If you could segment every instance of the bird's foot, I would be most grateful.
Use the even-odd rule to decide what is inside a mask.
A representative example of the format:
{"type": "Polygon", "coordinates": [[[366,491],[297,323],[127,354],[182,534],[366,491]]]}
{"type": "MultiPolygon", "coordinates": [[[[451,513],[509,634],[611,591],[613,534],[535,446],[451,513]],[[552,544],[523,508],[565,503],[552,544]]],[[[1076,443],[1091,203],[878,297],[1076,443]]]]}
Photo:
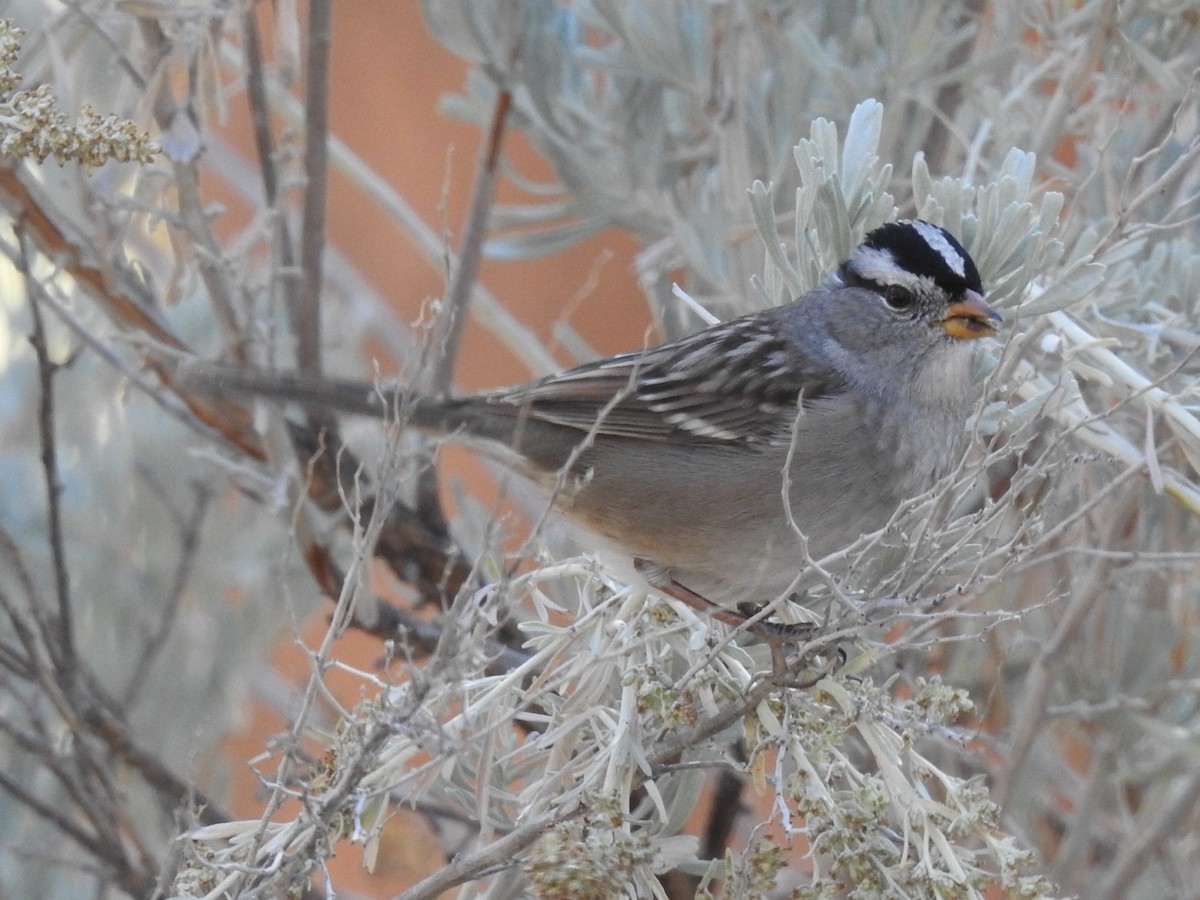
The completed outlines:
{"type": "Polygon", "coordinates": [[[814,651],[810,648],[802,648],[799,654],[789,660],[786,652],[787,642],[769,643],[771,651],[772,667],[771,679],[780,686],[804,690],[812,687],[822,680],[838,671],[845,663],[847,659],[846,651],[839,646],[833,648],[831,653],[814,651]],[[807,674],[802,677],[797,677],[797,671],[802,668],[807,674]]]}

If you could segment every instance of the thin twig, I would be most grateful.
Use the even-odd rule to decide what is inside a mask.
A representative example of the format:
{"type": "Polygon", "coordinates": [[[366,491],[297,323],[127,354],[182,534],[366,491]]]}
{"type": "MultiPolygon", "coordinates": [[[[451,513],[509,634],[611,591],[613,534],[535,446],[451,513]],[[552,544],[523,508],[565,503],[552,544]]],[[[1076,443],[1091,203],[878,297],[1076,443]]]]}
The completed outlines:
{"type": "MultiPolygon", "coordinates": [[[[157,626],[145,641],[133,673],[129,679],[121,704],[122,710],[128,710],[136,703],[140,693],[150,682],[148,674],[165,646],[172,629],[196,560],[200,543],[201,527],[207,514],[213,493],[205,484],[193,484],[194,501],[190,515],[185,521],[179,522],[179,556],[171,586],[163,603],[157,626]]],[[[149,479],[149,473],[143,473],[143,477],[149,479]]]]}
{"type": "MultiPolygon", "coordinates": [[[[40,639],[46,630],[26,620],[20,608],[8,596],[7,592],[0,590],[0,606],[7,614],[13,629],[24,651],[24,665],[32,671],[28,673],[17,673],[33,681],[33,672],[41,661],[45,649],[40,639]]],[[[33,611],[41,609],[43,605],[31,573],[24,560],[17,543],[8,530],[0,527],[0,559],[4,560],[6,574],[16,578],[26,597],[27,608],[33,611]]],[[[20,656],[13,651],[14,658],[20,656]]]]}
{"type": "Polygon", "coordinates": [[[27,298],[32,320],[31,344],[36,355],[39,380],[38,426],[47,503],[48,537],[50,545],[58,612],[57,619],[57,641],[46,640],[57,666],[62,684],[69,693],[76,678],[77,660],[71,593],[61,511],[62,483],[59,472],[54,415],[54,379],[59,366],[50,359],[41,309],[29,284],[32,280],[29,264],[30,257],[24,227],[18,227],[21,249],[19,269],[27,283],[27,298]]]}
{"type": "MultiPolygon", "coordinates": [[[[200,186],[197,155],[187,159],[171,159],[172,179],[177,198],[178,219],[193,247],[195,262],[229,353],[236,359],[245,360],[245,348],[234,305],[236,293],[221,244],[212,230],[200,186]]],[[[199,128],[201,118],[198,112],[195,94],[198,86],[194,77],[188,83],[188,101],[182,107],[172,95],[170,79],[161,79],[152,106],[156,123],[165,134],[177,128],[176,117],[185,117],[192,127],[199,128]]],[[[172,43],[164,33],[158,21],[142,16],[138,21],[141,35],[151,49],[154,65],[161,65],[173,51],[172,43]]]]}
{"type": "Polygon", "coordinates": [[[498,90],[493,108],[491,122],[476,170],[476,177],[462,243],[442,312],[431,334],[431,342],[435,352],[434,365],[428,388],[433,394],[443,394],[449,391],[462,334],[480,263],[500,164],[500,154],[508,116],[512,105],[512,90],[502,85],[498,90]]]}
{"type": "Polygon", "coordinates": [[[305,128],[304,163],[307,182],[305,186],[300,241],[300,262],[303,280],[292,311],[292,325],[297,348],[297,367],[302,373],[317,374],[321,371],[321,324],[320,320],[327,191],[329,62],[331,33],[331,0],[310,0],[309,13],[305,106],[305,128]]]}
{"type": "MultiPolygon", "coordinates": [[[[270,122],[270,109],[256,9],[249,7],[244,15],[242,28],[247,90],[247,105],[251,120],[258,161],[259,181],[266,206],[273,211],[271,235],[271,246],[277,258],[275,271],[277,275],[269,283],[281,293],[283,307],[291,313],[299,308],[303,286],[296,276],[295,254],[288,214],[280,207],[279,174],[270,122]]],[[[222,154],[210,139],[208,149],[209,163],[221,168],[215,157],[222,154]]],[[[256,189],[246,200],[253,205],[259,202],[256,189]]],[[[226,172],[226,183],[237,181],[226,172]]]]}
{"type": "MultiPolygon", "coordinates": [[[[242,43],[245,63],[247,98],[262,181],[263,194],[268,206],[274,208],[278,201],[278,171],[274,154],[274,147],[270,125],[270,115],[262,56],[262,49],[256,10],[251,5],[243,16],[242,43]]],[[[284,247],[290,255],[291,248],[285,243],[284,247]]],[[[281,220],[280,225],[285,226],[285,221],[281,220]]]]}
{"type": "Polygon", "coordinates": [[[86,831],[70,818],[48,803],[42,800],[17,779],[0,768],[0,789],[33,812],[39,819],[48,823],[72,840],[98,860],[111,860],[109,848],[104,842],[86,831]]]}

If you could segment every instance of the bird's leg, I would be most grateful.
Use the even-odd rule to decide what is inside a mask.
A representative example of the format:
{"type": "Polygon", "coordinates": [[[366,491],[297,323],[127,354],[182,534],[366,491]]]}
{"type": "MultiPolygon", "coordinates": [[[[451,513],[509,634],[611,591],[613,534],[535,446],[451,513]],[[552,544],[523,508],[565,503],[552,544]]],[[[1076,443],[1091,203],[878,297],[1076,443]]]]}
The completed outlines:
{"type": "Polygon", "coordinates": [[[716,620],[735,628],[741,628],[761,638],[770,648],[772,660],[773,677],[782,678],[788,671],[786,647],[817,632],[818,626],[812,623],[800,623],[786,624],[759,619],[751,621],[752,612],[748,615],[743,611],[736,611],[717,604],[673,578],[667,569],[647,560],[635,559],[635,568],[655,589],[716,620]]]}
{"type": "Polygon", "coordinates": [[[840,647],[835,648],[835,659],[807,678],[797,681],[792,676],[797,664],[808,655],[804,652],[789,662],[788,648],[815,634],[821,627],[813,623],[780,623],[751,618],[762,609],[744,603],[737,612],[717,604],[673,578],[668,569],[644,559],[635,559],[635,568],[655,589],[716,620],[735,628],[740,628],[760,638],[769,647],[772,663],[772,678],[782,686],[804,690],[811,687],[840,668],[846,661],[846,652],[840,647]]]}
{"type": "MultiPolygon", "coordinates": [[[[764,635],[770,634],[780,639],[795,640],[809,637],[817,631],[819,626],[811,622],[796,622],[792,623],[774,622],[757,619],[748,626],[757,634],[764,635]]],[[[759,605],[745,602],[738,605],[738,610],[743,622],[748,621],[763,611],[765,604],[759,605]]],[[[791,598],[795,597],[794,593],[791,598]]]]}
{"type": "Polygon", "coordinates": [[[655,589],[716,620],[735,628],[746,625],[748,618],[739,612],[718,605],[674,579],[667,570],[646,560],[639,559],[634,561],[636,569],[655,589]]]}

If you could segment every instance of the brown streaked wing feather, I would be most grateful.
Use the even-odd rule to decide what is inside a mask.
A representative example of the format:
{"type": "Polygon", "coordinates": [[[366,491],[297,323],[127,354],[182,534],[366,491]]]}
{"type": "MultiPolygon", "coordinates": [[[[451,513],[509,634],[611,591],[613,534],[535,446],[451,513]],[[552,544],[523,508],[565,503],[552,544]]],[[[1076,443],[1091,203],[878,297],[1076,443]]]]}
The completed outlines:
{"type": "Polygon", "coordinates": [[[506,407],[519,414],[597,434],[649,440],[726,445],[765,445],[790,440],[790,416],[780,417],[779,411],[794,408],[801,393],[806,404],[845,390],[844,380],[834,371],[813,361],[780,330],[774,318],[759,315],[730,321],[649,351],[630,353],[574,368],[521,387],[489,396],[494,408],[506,407]]]}

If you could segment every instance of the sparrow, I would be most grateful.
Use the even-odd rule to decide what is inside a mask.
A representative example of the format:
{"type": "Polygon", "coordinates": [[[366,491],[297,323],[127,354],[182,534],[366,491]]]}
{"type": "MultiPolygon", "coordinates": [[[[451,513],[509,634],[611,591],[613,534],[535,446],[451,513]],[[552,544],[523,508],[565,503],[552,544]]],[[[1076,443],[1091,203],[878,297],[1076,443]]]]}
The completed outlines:
{"type": "Polygon", "coordinates": [[[767,602],[792,592],[809,559],[819,559],[884,526],[903,502],[928,490],[956,465],[965,450],[967,421],[974,404],[972,360],[976,340],[994,335],[1002,317],[986,303],[977,266],[956,238],[938,225],[912,218],[879,226],[819,286],[785,305],[734,318],[665,344],[594,361],[514,387],[463,396],[424,396],[408,389],[196,363],[183,372],[184,380],[213,392],[253,396],[372,416],[398,415],[405,425],[467,443],[533,482],[603,551],[632,563],[653,587],[712,612],[767,602]]]}

